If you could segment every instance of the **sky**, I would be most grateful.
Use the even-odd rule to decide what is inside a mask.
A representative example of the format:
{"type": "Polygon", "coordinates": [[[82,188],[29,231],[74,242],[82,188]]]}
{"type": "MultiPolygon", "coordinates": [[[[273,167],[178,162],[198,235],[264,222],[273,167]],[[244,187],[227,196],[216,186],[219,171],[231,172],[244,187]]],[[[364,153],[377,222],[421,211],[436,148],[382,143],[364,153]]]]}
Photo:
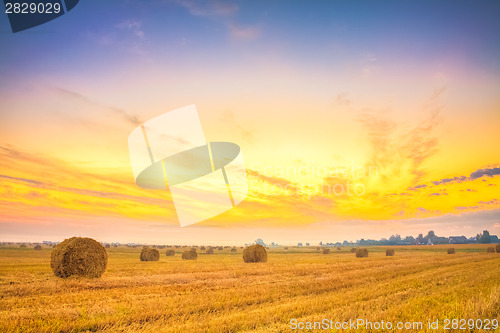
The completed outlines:
{"type": "Polygon", "coordinates": [[[243,244],[259,238],[284,244],[302,241],[312,243],[387,237],[393,234],[416,235],[432,230],[442,236],[465,235],[471,237],[486,229],[500,235],[500,3],[496,1],[342,1],[161,1],[107,1],[85,0],[60,18],[28,30],[12,34],[6,15],[0,15],[0,233],[0,241],[58,241],[77,235],[93,237],[102,241],[185,244],[243,244]],[[136,186],[131,168],[127,138],[134,128],[162,113],[195,103],[207,140],[238,143],[247,169],[248,195],[237,207],[205,221],[181,229],[169,190],[149,190],[136,186]]]}

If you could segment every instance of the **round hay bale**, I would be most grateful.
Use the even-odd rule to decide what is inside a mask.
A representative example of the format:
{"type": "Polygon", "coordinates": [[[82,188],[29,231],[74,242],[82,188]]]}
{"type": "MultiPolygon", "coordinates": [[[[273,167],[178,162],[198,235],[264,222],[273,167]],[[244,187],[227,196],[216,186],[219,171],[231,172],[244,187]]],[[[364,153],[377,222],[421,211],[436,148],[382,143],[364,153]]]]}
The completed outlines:
{"type": "Polygon", "coordinates": [[[356,253],[357,249],[355,248],[351,248],[350,252],[352,253],[356,253]]]}
{"type": "Polygon", "coordinates": [[[40,245],[36,245],[34,248],[35,251],[42,251],[42,246],[40,245]]]}
{"type": "Polygon", "coordinates": [[[395,254],[395,253],[394,249],[386,249],[386,256],[394,256],[395,254]]]}
{"type": "Polygon", "coordinates": [[[356,257],[360,258],[363,257],[368,257],[368,250],[365,248],[361,248],[363,249],[357,249],[356,252],[356,257]]]}
{"type": "Polygon", "coordinates": [[[90,238],[77,237],[67,239],[55,246],[51,254],[51,268],[55,275],[62,278],[66,278],[73,275],[78,276],[92,278],[98,278],[103,274],[107,267],[108,257],[106,250],[100,243],[90,238]]]}
{"type": "Polygon", "coordinates": [[[26,244],[22,244],[21,243],[20,248],[25,248],[28,246],[26,244]]]}
{"type": "Polygon", "coordinates": [[[243,259],[245,263],[262,262],[267,262],[267,252],[265,248],[261,245],[257,244],[245,248],[243,252],[243,259]]]}
{"type": "Polygon", "coordinates": [[[206,250],[206,254],[210,254],[208,255],[213,254],[214,254],[214,249],[211,247],[210,247],[206,250]]]}
{"type": "Polygon", "coordinates": [[[323,250],[323,254],[330,254],[330,249],[324,248],[323,250]]]}
{"type": "Polygon", "coordinates": [[[341,251],[341,247],[337,247],[337,251],[341,251]]]}
{"type": "Polygon", "coordinates": [[[500,253],[500,244],[497,244],[496,247],[496,252],[499,253],[500,253]]]}
{"type": "Polygon", "coordinates": [[[140,260],[143,261],[158,261],[160,256],[159,251],[156,249],[147,247],[143,247],[143,248],[140,255],[140,260]]]}
{"type": "Polygon", "coordinates": [[[166,256],[175,256],[175,250],[171,249],[168,249],[166,252],[166,256]]]}
{"type": "Polygon", "coordinates": [[[488,247],[486,252],[489,253],[495,253],[495,248],[493,247],[488,247]]]}
{"type": "Polygon", "coordinates": [[[288,250],[288,247],[285,247],[284,250],[288,250]]]}
{"type": "Polygon", "coordinates": [[[223,249],[223,247],[218,247],[218,251],[222,251],[223,249]]]}
{"type": "Polygon", "coordinates": [[[316,250],[319,251],[322,249],[320,247],[316,247],[316,250]]]}
{"type": "Polygon", "coordinates": [[[236,248],[232,248],[231,251],[232,253],[236,253],[237,251],[237,249],[236,248]]]}
{"type": "Polygon", "coordinates": [[[201,246],[200,249],[201,251],[205,251],[206,250],[205,246],[201,246]]]}
{"type": "Polygon", "coordinates": [[[198,255],[196,251],[188,250],[183,252],[182,257],[183,260],[196,260],[198,255]]]}
{"type": "Polygon", "coordinates": [[[448,248],[447,253],[450,254],[455,254],[455,249],[453,248],[448,248]]]}

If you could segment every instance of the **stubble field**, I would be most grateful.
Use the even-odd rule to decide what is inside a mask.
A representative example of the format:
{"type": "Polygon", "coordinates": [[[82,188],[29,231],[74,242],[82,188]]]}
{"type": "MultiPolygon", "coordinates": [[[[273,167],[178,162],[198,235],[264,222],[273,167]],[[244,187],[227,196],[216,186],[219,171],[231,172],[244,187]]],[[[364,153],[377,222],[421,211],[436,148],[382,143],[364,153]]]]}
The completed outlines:
{"type": "MultiPolygon", "coordinates": [[[[229,247],[208,256],[198,249],[198,261],[181,261],[182,248],[177,249],[174,257],[165,256],[166,249],[160,250],[161,256],[159,262],[142,262],[138,259],[141,248],[116,247],[108,249],[109,259],[107,270],[100,279],[73,278],[61,279],[54,276],[50,268],[50,248],[44,247],[42,251],[11,246],[0,246],[0,332],[72,332],[76,331],[149,332],[291,332],[291,319],[301,322],[331,320],[335,322],[363,319],[373,322],[422,322],[425,328],[429,320],[460,319],[500,319],[500,253],[486,253],[486,245],[455,245],[456,254],[448,255],[445,250],[450,246],[415,246],[395,247],[395,257],[386,257],[384,247],[369,247],[369,258],[357,258],[347,248],[325,255],[314,248],[272,248],[268,250],[268,263],[245,264],[242,260],[240,247],[237,253],[231,253],[229,247]]],[[[403,331],[423,331],[416,328],[403,331]]]]}

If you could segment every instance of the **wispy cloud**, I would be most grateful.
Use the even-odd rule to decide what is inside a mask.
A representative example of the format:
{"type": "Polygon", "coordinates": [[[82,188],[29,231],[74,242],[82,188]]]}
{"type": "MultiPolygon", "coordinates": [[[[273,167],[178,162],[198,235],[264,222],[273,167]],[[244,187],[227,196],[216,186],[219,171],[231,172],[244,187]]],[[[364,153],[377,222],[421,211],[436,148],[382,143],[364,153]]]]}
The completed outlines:
{"type": "Polygon", "coordinates": [[[139,39],[144,40],[145,36],[144,30],[142,28],[142,22],[137,20],[125,20],[115,25],[116,28],[121,29],[125,29],[131,32],[132,32],[133,35],[139,39]]]}
{"type": "Polygon", "coordinates": [[[255,39],[259,37],[261,32],[260,28],[253,26],[249,26],[243,27],[238,25],[234,23],[230,23],[229,25],[228,23],[228,30],[230,35],[232,39],[237,40],[251,40],[255,39]]]}
{"type": "Polygon", "coordinates": [[[212,0],[206,1],[184,0],[174,0],[174,2],[187,9],[191,15],[197,16],[216,17],[225,16],[229,16],[237,12],[239,8],[233,1],[222,1],[212,0]]]}
{"type": "Polygon", "coordinates": [[[121,117],[123,119],[129,123],[136,126],[142,123],[136,115],[132,115],[125,111],[121,109],[103,104],[81,94],[77,92],[63,88],[57,87],[51,87],[50,90],[62,98],[69,100],[72,102],[84,104],[94,107],[102,108],[121,117]]]}
{"type": "Polygon", "coordinates": [[[235,128],[240,132],[243,138],[247,141],[251,143],[253,143],[254,139],[253,133],[245,128],[237,121],[233,112],[231,111],[225,111],[221,116],[221,120],[228,124],[229,127],[235,128]]]}

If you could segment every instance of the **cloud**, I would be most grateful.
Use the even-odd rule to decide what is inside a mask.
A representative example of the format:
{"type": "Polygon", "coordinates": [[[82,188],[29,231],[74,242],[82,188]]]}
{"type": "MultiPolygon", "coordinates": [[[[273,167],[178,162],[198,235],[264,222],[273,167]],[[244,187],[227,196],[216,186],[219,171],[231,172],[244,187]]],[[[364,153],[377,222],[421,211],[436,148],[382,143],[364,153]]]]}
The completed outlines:
{"type": "Polygon", "coordinates": [[[292,185],[292,182],[286,179],[278,177],[274,177],[263,175],[257,171],[253,170],[247,169],[247,174],[252,177],[254,177],[259,180],[267,183],[285,188],[286,187],[292,185]]]}
{"type": "Polygon", "coordinates": [[[52,92],[65,99],[70,101],[79,103],[86,104],[93,107],[99,107],[109,111],[121,117],[130,124],[137,126],[142,123],[136,115],[132,115],[121,109],[105,105],[95,101],[81,94],[64,88],[57,87],[49,88],[52,92]]]}
{"type": "Polygon", "coordinates": [[[433,181],[431,182],[435,185],[440,185],[452,182],[461,183],[466,180],[467,180],[467,177],[465,176],[461,176],[459,177],[449,178],[445,178],[437,181],[433,181]]]}
{"type": "Polygon", "coordinates": [[[222,1],[212,0],[206,1],[184,0],[175,0],[174,2],[183,7],[187,9],[191,15],[196,16],[212,17],[229,16],[235,13],[239,10],[238,6],[232,1],[222,1]]]}
{"type": "Polygon", "coordinates": [[[128,30],[132,32],[134,36],[142,40],[144,39],[145,34],[142,28],[142,22],[137,20],[127,20],[121,22],[114,26],[119,29],[124,29],[128,30]]]}
{"type": "MultiPolygon", "coordinates": [[[[493,177],[500,174],[500,168],[496,167],[491,168],[485,168],[479,169],[471,173],[469,177],[465,176],[456,176],[452,178],[446,178],[439,180],[430,182],[434,185],[437,186],[450,183],[461,183],[475,180],[480,178],[484,176],[493,177]]],[[[410,190],[414,190],[427,187],[427,184],[420,184],[408,189],[410,190]]],[[[477,192],[476,190],[470,189],[463,189],[459,191],[477,192]]],[[[489,184],[489,186],[496,186],[496,184],[489,184]]]]}
{"type": "Polygon", "coordinates": [[[439,102],[439,98],[443,95],[447,88],[439,88],[434,90],[430,97],[426,102],[422,111],[426,114],[426,118],[416,127],[409,131],[409,132],[404,138],[405,143],[402,147],[402,149],[411,162],[411,172],[415,177],[415,181],[418,182],[426,173],[422,166],[425,160],[426,160],[437,152],[439,141],[437,136],[433,135],[433,131],[440,122],[440,112],[443,107],[439,102]]]}
{"type": "Polygon", "coordinates": [[[485,176],[492,177],[496,175],[500,175],[500,167],[495,167],[497,168],[486,168],[477,170],[472,173],[471,174],[469,178],[473,180],[485,176]]]}
{"type": "Polygon", "coordinates": [[[227,111],[222,114],[221,118],[224,122],[228,123],[228,126],[230,126],[239,130],[243,138],[248,141],[248,142],[253,143],[254,138],[253,134],[242,126],[241,126],[239,122],[236,121],[234,113],[230,111],[227,111]]]}
{"type": "Polygon", "coordinates": [[[349,97],[349,93],[345,92],[344,92],[337,94],[337,95],[335,99],[336,104],[342,106],[347,106],[347,107],[351,105],[351,101],[349,97]]]}
{"type": "Polygon", "coordinates": [[[19,181],[35,185],[42,185],[45,183],[34,180],[23,178],[7,176],[8,175],[0,175],[0,179],[1,178],[12,180],[19,181]]]}
{"type": "Polygon", "coordinates": [[[497,199],[492,199],[494,200],[486,201],[479,201],[480,204],[487,205],[496,205],[500,203],[500,201],[497,199]]]}
{"type": "Polygon", "coordinates": [[[239,40],[251,40],[255,39],[260,36],[261,30],[257,27],[253,26],[243,27],[237,25],[231,22],[228,26],[229,33],[232,39],[239,40]]]}

